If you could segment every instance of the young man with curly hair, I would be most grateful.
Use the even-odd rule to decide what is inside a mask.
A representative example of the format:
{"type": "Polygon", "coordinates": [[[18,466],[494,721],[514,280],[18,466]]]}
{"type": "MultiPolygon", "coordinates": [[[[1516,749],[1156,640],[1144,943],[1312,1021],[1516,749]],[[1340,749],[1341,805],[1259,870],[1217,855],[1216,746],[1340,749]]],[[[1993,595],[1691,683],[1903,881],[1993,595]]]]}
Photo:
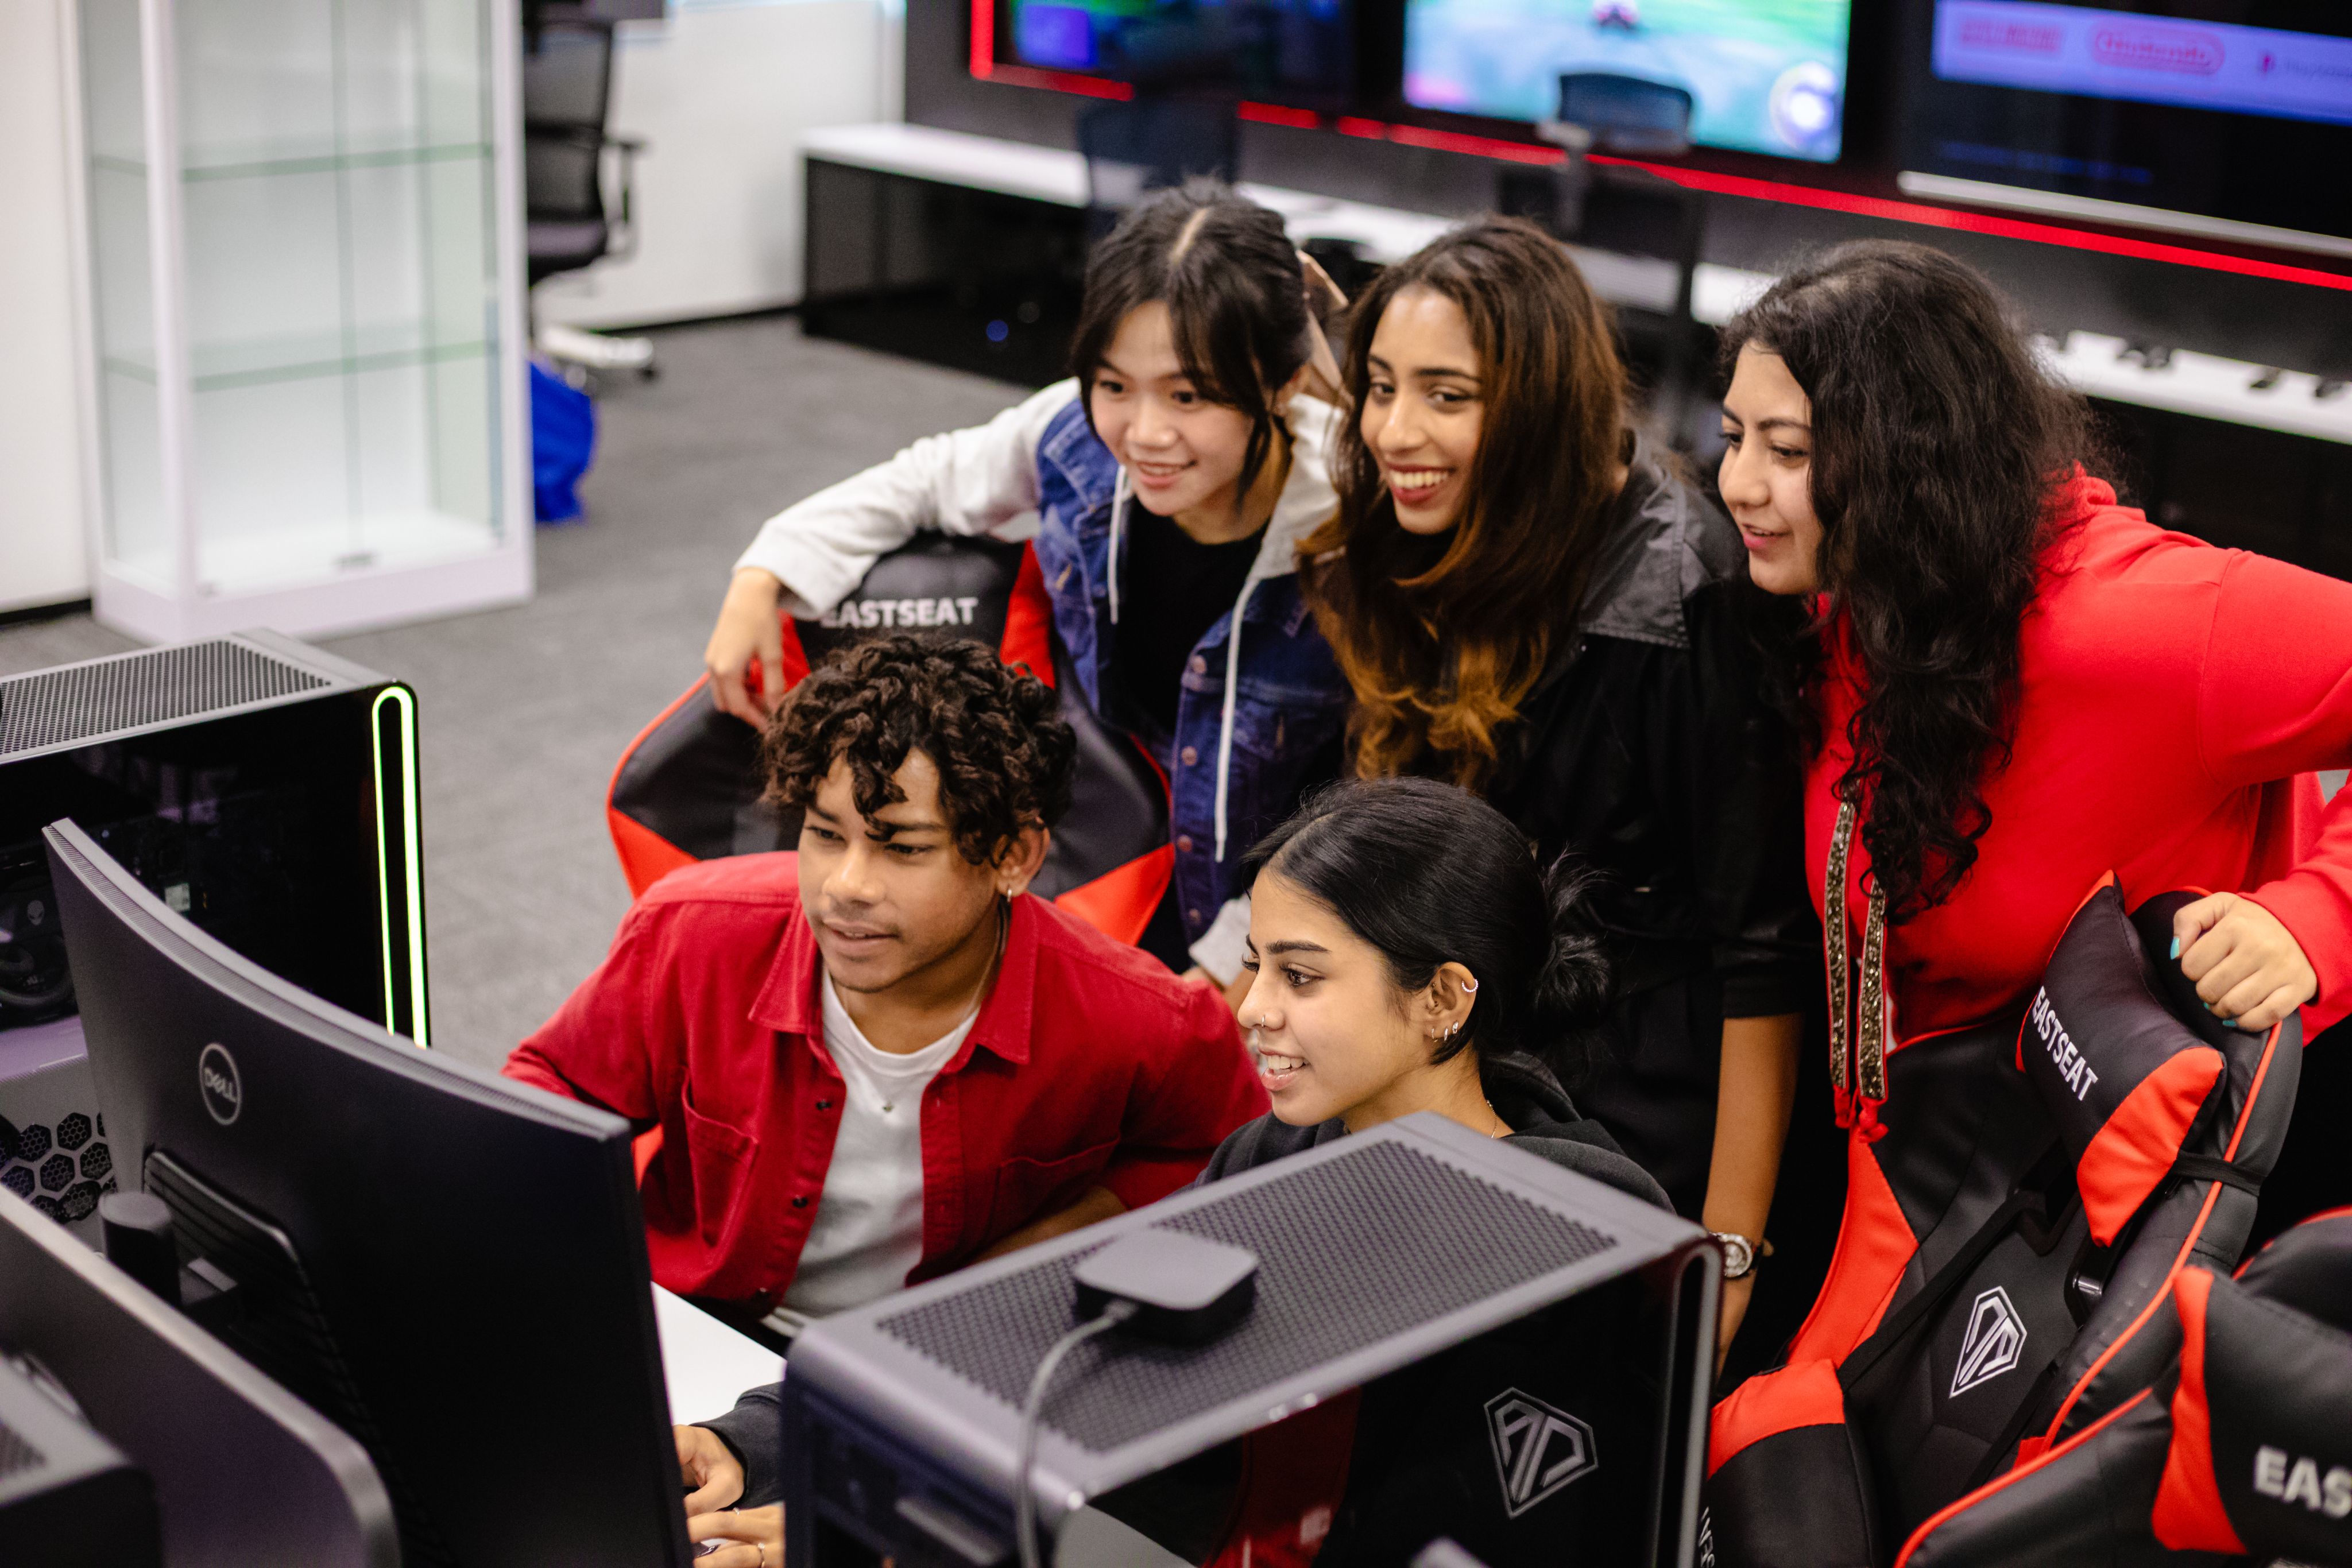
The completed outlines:
{"type": "Polygon", "coordinates": [[[765,731],[761,757],[771,800],[803,813],[798,852],[731,857],[678,870],[647,891],[625,920],[604,963],[505,1064],[510,1077],[607,1108],[665,1134],[641,1185],[654,1278],[676,1292],[817,1314],[844,1310],[971,1262],[1155,1200],[1189,1182],[1225,1134],[1266,1109],[1230,1013],[1215,996],[1025,892],[1070,796],[1076,742],[1045,686],[975,643],[894,633],[855,644],[802,682],[765,731]]]}

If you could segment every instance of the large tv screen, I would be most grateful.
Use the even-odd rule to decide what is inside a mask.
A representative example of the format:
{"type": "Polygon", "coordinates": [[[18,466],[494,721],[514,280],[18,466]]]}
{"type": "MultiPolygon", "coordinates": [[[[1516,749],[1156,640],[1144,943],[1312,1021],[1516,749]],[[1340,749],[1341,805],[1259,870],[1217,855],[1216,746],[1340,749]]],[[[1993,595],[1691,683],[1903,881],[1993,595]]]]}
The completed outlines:
{"type": "Polygon", "coordinates": [[[1415,107],[1529,121],[1557,117],[1561,75],[1588,72],[1617,73],[1685,89],[1694,99],[1691,140],[1704,145],[1823,162],[1835,161],[1841,151],[1851,0],[1406,0],[1404,97],[1415,107]]]}
{"type": "Polygon", "coordinates": [[[1353,18],[1349,0],[995,0],[998,58],[1039,69],[1096,76],[1113,80],[1222,88],[1244,98],[1321,107],[1343,107],[1354,89],[1353,18]]]}
{"type": "Polygon", "coordinates": [[[1997,0],[1937,0],[1926,60],[1916,63],[1906,138],[1906,169],[1928,174],[2210,218],[2339,236],[2352,234],[2352,0],[2112,0],[2096,6],[1997,0]]]}

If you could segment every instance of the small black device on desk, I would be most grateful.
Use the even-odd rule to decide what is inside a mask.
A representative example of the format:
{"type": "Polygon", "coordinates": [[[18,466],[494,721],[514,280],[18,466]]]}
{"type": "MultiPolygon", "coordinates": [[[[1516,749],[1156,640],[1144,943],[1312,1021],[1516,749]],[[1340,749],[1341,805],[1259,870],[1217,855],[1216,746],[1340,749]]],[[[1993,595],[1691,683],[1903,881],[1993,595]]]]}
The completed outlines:
{"type": "Polygon", "coordinates": [[[383,1474],[409,1565],[684,1565],[688,1552],[627,1124],[618,1117],[426,1052],[263,971],[173,914],[69,821],[46,832],[98,1091],[127,1176],[168,1206],[191,1316],[363,1445],[383,1474]]]}
{"type": "Polygon", "coordinates": [[[1692,1563],[1721,1256],[1701,1230],[1670,1214],[1432,1114],[1386,1124],[811,1325],[794,1345],[784,1400],[788,1563],[809,1568],[826,1531],[901,1563],[986,1565],[1013,1558],[1024,1491],[1046,1533],[1066,1547],[1079,1522],[1102,1514],[1181,1559],[1200,1563],[1227,1544],[1216,1532],[1254,1499],[1243,1478],[1299,1459],[1329,1471],[1331,1486],[1289,1525],[1320,1542],[1318,1568],[1406,1562],[1443,1537],[1495,1568],[1570,1563],[1692,1563]],[[1223,1331],[1193,1344],[1140,1333],[1151,1304],[1223,1317],[1223,1331]],[[1159,1301],[1171,1273],[1153,1253],[1198,1242],[1213,1249],[1171,1271],[1193,1301],[1159,1301]],[[1041,1366],[1058,1353],[1038,1408],[1034,1470],[1023,1462],[1024,1416],[1041,1366]],[[1097,1302],[1121,1321],[1069,1347],[1097,1302]]]}

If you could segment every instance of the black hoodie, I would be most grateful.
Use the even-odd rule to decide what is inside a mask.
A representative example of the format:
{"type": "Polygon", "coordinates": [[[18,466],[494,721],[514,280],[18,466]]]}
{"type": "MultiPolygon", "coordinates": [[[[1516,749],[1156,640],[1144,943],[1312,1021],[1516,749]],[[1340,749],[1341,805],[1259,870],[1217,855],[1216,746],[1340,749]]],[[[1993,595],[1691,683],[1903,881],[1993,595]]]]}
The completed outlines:
{"type": "MultiPolygon", "coordinates": [[[[1661,1186],[1624,1154],[1601,1124],[1580,1116],[1556,1075],[1538,1059],[1524,1052],[1480,1058],[1479,1067],[1483,1092],[1497,1115],[1515,1131],[1503,1141],[1662,1207],[1671,1207],[1661,1186]]],[[[1201,1186],[1322,1145],[1348,1134],[1344,1121],[1336,1118],[1310,1126],[1292,1126],[1268,1113],[1228,1134],[1193,1185],[1201,1186]]]]}

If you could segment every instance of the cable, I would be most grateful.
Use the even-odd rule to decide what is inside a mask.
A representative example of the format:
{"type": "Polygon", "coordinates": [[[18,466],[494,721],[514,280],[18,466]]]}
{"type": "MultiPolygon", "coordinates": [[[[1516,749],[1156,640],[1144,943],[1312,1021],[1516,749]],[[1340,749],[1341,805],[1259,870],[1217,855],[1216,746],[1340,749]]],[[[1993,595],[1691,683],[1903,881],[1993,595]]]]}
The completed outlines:
{"type": "Polygon", "coordinates": [[[1021,1422],[1016,1503],[1016,1534],[1022,1568],[1041,1568],[1034,1486],[1034,1469],[1043,1400],[1052,1378],[1068,1354],[1083,1343],[1129,1321],[1141,1310],[1135,1301],[1117,1299],[1110,1301],[1098,1316],[1070,1330],[1055,1343],[1040,1362],[1026,1396],[1021,1422]]]}

